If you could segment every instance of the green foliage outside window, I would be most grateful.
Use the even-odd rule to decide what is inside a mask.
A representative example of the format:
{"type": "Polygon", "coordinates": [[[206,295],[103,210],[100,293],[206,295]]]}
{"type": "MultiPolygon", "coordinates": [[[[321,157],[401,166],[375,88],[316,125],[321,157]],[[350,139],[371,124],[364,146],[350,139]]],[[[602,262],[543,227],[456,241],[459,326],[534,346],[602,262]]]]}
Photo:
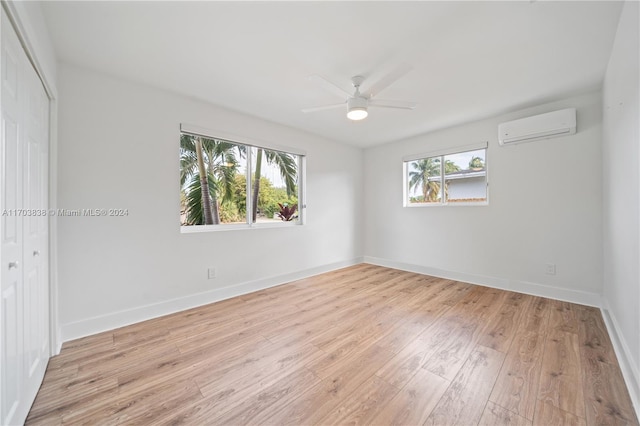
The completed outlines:
{"type": "Polygon", "coordinates": [[[182,134],[180,144],[181,225],[186,226],[212,224],[247,223],[247,202],[246,183],[248,168],[252,171],[253,205],[252,218],[254,222],[261,220],[273,220],[276,213],[280,211],[280,204],[297,205],[298,160],[296,155],[278,151],[255,148],[226,141],[187,134],[182,134]],[[266,169],[277,170],[277,179],[283,187],[275,187],[273,182],[264,175],[266,169]],[[249,149],[253,149],[252,154],[257,161],[251,167],[247,167],[247,154],[249,149]]]}

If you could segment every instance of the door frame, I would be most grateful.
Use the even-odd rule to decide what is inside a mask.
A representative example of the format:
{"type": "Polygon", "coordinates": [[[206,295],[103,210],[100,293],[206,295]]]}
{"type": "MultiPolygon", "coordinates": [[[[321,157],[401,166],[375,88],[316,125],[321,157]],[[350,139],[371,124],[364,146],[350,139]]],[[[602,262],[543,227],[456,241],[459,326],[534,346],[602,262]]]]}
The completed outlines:
{"type": "MultiPolygon", "coordinates": [[[[9,19],[28,58],[42,82],[49,101],[49,158],[48,162],[49,170],[48,204],[50,209],[57,211],[57,132],[58,96],[54,76],[43,66],[39,56],[47,47],[39,43],[36,35],[23,4],[19,2],[7,2],[3,0],[2,5],[9,19]]],[[[62,338],[59,324],[58,307],[57,240],[57,217],[49,214],[49,274],[48,278],[49,286],[49,319],[50,357],[59,354],[62,344],[62,338]]]]}

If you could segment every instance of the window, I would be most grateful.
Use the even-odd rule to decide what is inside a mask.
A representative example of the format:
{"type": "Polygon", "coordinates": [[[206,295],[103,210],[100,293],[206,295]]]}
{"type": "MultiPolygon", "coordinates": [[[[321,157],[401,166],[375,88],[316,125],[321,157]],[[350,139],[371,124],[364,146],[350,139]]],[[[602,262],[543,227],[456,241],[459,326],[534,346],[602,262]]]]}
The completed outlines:
{"type": "Polygon", "coordinates": [[[441,205],[454,205],[479,203],[486,204],[488,199],[487,166],[486,159],[487,143],[421,155],[406,157],[404,161],[404,206],[441,205]]]}
{"type": "Polygon", "coordinates": [[[304,208],[302,201],[304,155],[283,149],[236,142],[221,138],[205,136],[205,132],[182,125],[180,137],[180,224],[183,232],[206,229],[225,229],[302,224],[304,208]]]}

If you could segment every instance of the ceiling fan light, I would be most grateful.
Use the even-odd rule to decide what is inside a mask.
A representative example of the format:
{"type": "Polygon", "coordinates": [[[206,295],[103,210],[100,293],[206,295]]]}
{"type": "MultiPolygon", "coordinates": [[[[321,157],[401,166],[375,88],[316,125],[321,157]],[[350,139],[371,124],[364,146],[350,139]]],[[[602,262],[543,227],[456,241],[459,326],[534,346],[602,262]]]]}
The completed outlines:
{"type": "Polygon", "coordinates": [[[350,108],[347,114],[347,118],[354,121],[361,120],[367,117],[368,116],[368,112],[366,108],[367,107],[353,107],[351,108],[350,108]]]}
{"type": "Polygon", "coordinates": [[[367,105],[367,99],[362,97],[358,96],[358,91],[356,87],[356,93],[354,97],[348,100],[348,108],[347,117],[351,120],[355,121],[364,119],[368,116],[367,105]]]}

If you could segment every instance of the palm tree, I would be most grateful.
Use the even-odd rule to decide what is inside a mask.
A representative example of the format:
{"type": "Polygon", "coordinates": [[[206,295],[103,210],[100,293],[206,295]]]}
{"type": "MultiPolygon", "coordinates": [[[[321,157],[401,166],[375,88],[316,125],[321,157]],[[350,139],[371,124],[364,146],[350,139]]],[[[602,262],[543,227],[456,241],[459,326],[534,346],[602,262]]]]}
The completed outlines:
{"type": "Polygon", "coordinates": [[[431,157],[412,162],[411,164],[414,169],[409,174],[409,185],[410,189],[421,187],[424,201],[436,201],[440,192],[440,183],[429,179],[432,177],[440,176],[441,163],[439,158],[435,157],[431,157]]]}
{"type": "Polygon", "coordinates": [[[261,148],[257,148],[255,168],[253,184],[252,205],[252,221],[256,222],[260,186],[261,168],[264,155],[268,164],[277,166],[284,181],[288,197],[295,193],[297,172],[297,163],[295,157],[291,154],[279,151],[268,150],[261,148]]]}
{"type": "Polygon", "coordinates": [[[213,217],[211,197],[211,188],[215,188],[215,183],[211,175],[207,174],[207,179],[205,182],[205,187],[210,190],[209,196],[206,196],[207,192],[202,190],[202,181],[198,175],[193,176],[184,189],[185,195],[185,225],[193,225],[214,224],[213,217]],[[203,208],[208,203],[210,209],[203,208]]]}
{"type": "Polygon", "coordinates": [[[444,170],[445,174],[448,174],[457,172],[461,170],[460,166],[459,166],[452,161],[450,160],[445,160],[444,166],[444,170]]]}
{"type": "Polygon", "coordinates": [[[484,167],[484,163],[483,159],[477,156],[475,156],[470,160],[469,164],[469,168],[472,169],[483,169],[484,167]]]}
{"type": "Polygon", "coordinates": [[[231,200],[233,196],[233,183],[238,166],[238,162],[233,149],[238,148],[241,156],[242,152],[238,146],[229,142],[197,136],[182,134],[180,149],[180,182],[183,189],[188,182],[186,190],[187,224],[220,224],[219,205],[218,201],[221,195],[223,201],[231,200]]]}

